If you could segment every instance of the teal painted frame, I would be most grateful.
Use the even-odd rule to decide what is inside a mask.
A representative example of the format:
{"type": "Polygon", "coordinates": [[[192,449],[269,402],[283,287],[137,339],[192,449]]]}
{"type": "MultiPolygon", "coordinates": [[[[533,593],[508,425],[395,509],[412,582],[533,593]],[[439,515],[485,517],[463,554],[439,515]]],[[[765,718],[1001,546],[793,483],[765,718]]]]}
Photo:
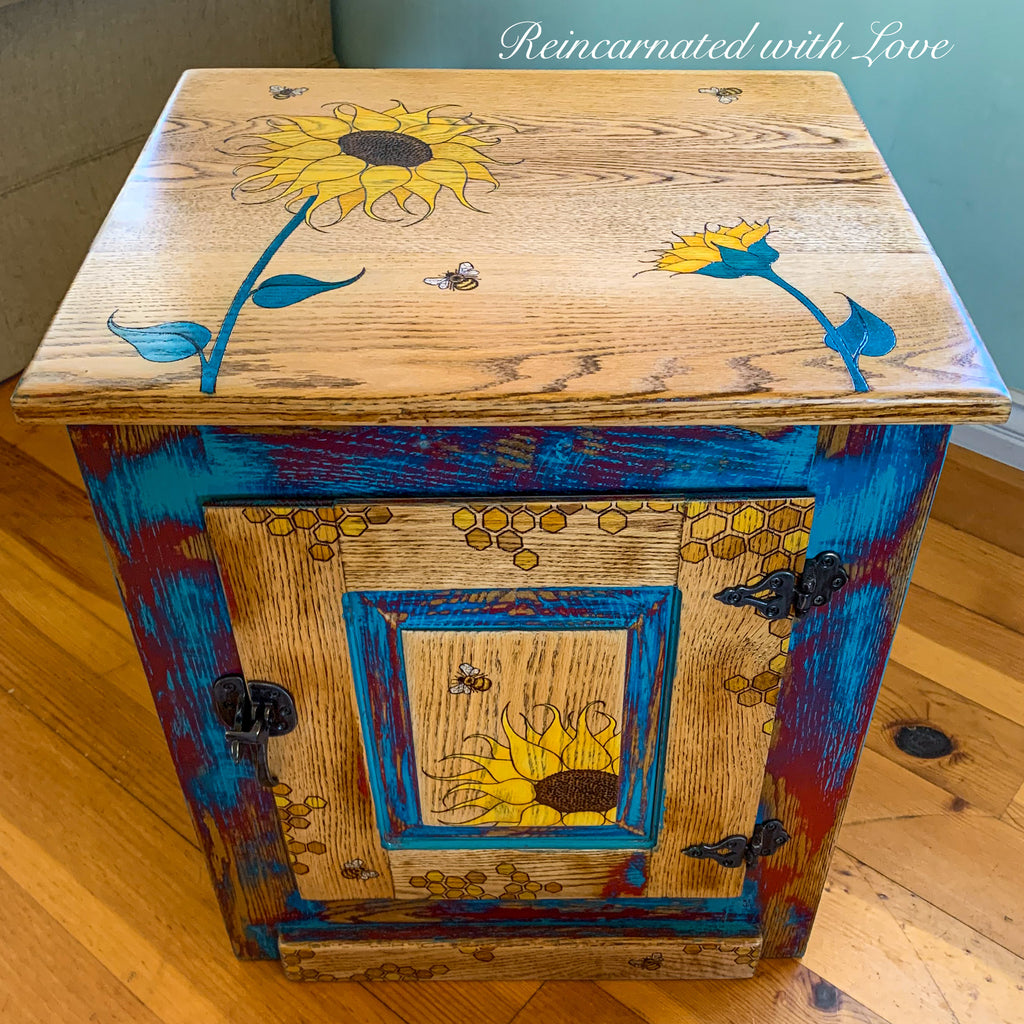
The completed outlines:
{"type": "Polygon", "coordinates": [[[680,600],[678,589],[666,587],[517,590],[516,601],[529,601],[531,616],[516,615],[506,592],[490,590],[348,592],[342,599],[376,814],[383,845],[388,848],[606,848],[631,849],[654,846],[660,799],[661,740],[664,729],[662,709],[667,707],[672,679],[680,600]],[[622,718],[622,766],[619,801],[621,825],[596,827],[492,828],[423,825],[419,804],[412,722],[410,718],[401,633],[410,630],[538,630],[607,629],[627,630],[627,670],[622,718]]]}
{"type": "MultiPolygon", "coordinates": [[[[401,428],[397,427],[297,428],[79,426],[70,431],[226,923],[237,955],[245,957],[277,957],[277,934],[283,924],[317,926],[349,937],[390,915],[395,936],[427,919],[437,926],[460,909],[448,903],[375,900],[361,905],[306,901],[297,894],[271,795],[257,785],[250,766],[232,762],[208,694],[218,675],[240,671],[226,595],[203,526],[206,503],[272,500],[282,504],[364,498],[596,494],[678,494],[747,497],[810,493],[816,500],[810,550],[839,550],[850,570],[850,582],[828,607],[794,622],[789,674],[780,696],[759,817],[779,817],[799,838],[750,871],[766,956],[800,956],[810,928],[945,451],[949,427],[924,425],[838,425],[749,430],[736,427],[621,428],[401,428]]],[[[567,912],[583,923],[613,919],[622,901],[609,900],[567,912]]],[[[728,901],[689,901],[687,911],[727,919],[739,910],[728,901]]],[[[527,919],[502,904],[495,921],[527,919]]],[[[680,911],[650,906],[651,920],[680,911]]]]}

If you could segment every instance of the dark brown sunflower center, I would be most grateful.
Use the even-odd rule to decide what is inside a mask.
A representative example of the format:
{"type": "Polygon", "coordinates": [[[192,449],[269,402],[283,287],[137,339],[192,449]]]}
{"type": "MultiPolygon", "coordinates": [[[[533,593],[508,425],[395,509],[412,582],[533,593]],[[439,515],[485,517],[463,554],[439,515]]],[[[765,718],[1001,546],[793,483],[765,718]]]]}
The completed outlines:
{"type": "Polygon", "coordinates": [[[415,167],[432,159],[433,154],[429,145],[409,135],[394,131],[368,130],[353,132],[338,139],[338,144],[343,154],[364,160],[368,165],[375,166],[387,165],[394,166],[415,167]]]}
{"type": "Polygon", "coordinates": [[[604,812],[617,805],[618,799],[619,779],[617,775],[595,769],[570,769],[553,774],[534,783],[536,803],[551,807],[562,814],[585,811],[604,812]]]}

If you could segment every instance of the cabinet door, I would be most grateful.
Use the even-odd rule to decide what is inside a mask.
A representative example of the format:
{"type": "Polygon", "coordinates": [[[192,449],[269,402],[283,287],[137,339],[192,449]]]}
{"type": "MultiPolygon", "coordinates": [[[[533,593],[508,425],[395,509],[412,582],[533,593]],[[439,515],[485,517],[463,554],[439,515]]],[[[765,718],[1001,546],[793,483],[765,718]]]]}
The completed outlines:
{"type": "Polygon", "coordinates": [[[786,675],[789,626],[714,600],[714,593],[781,568],[799,569],[807,544],[813,501],[802,497],[721,501],[622,497],[594,500],[344,503],[328,507],[211,505],[206,512],[246,677],[279,683],[295,697],[296,730],[269,743],[284,839],[300,895],[313,899],[407,898],[503,900],[739,895],[744,871],[685,856],[687,846],[752,832],[777,700],[786,675]]]}

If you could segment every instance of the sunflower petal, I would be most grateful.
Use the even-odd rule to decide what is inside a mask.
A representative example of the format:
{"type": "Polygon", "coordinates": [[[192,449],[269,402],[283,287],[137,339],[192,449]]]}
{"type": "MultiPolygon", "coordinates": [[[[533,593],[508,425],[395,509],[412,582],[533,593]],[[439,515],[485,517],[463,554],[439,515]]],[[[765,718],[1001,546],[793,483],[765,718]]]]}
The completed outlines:
{"type": "Polygon", "coordinates": [[[526,779],[516,778],[501,782],[476,784],[481,791],[487,795],[495,797],[506,803],[518,805],[524,805],[532,803],[535,797],[534,785],[526,779]]]}
{"type": "Polygon", "coordinates": [[[604,813],[593,811],[581,811],[564,814],[562,818],[563,824],[567,826],[582,826],[605,825],[607,822],[604,813]]]}
{"type": "Polygon", "coordinates": [[[523,811],[519,824],[525,827],[539,827],[556,825],[561,822],[562,815],[553,808],[545,805],[534,803],[523,811]]]}
{"type": "Polygon", "coordinates": [[[372,207],[375,202],[395,188],[403,186],[410,181],[412,175],[408,168],[384,165],[368,167],[360,176],[366,195],[364,206],[365,213],[372,218],[376,219],[372,211],[372,207]]]}
{"type": "Polygon", "coordinates": [[[520,776],[526,779],[536,781],[562,770],[564,766],[558,755],[535,743],[529,741],[517,734],[508,720],[508,710],[507,705],[502,715],[502,724],[509,742],[513,763],[520,776]]]}
{"type": "Polygon", "coordinates": [[[764,224],[755,224],[742,236],[742,240],[744,247],[749,248],[749,246],[764,238],[769,233],[769,225],[766,221],[764,224]]]}
{"type": "Polygon", "coordinates": [[[740,250],[744,247],[740,239],[721,231],[714,232],[709,230],[705,232],[704,237],[706,244],[740,250]]]}
{"type": "Polygon", "coordinates": [[[558,754],[572,741],[574,733],[567,731],[564,727],[557,709],[551,706],[554,715],[554,719],[539,738],[539,744],[548,750],[558,754]]]}
{"type": "Polygon", "coordinates": [[[352,120],[352,128],[357,131],[397,131],[401,126],[398,118],[362,107],[356,104],[349,104],[355,109],[355,115],[352,120]]]}
{"type": "Polygon", "coordinates": [[[434,210],[436,197],[441,188],[438,183],[419,177],[417,173],[418,168],[413,170],[413,176],[406,184],[406,188],[421,199],[427,204],[429,213],[434,210]]]}
{"type": "Polygon", "coordinates": [[[332,116],[296,116],[290,119],[304,133],[314,139],[327,140],[335,140],[351,132],[351,121],[346,117],[332,116]]]}
{"type": "Polygon", "coordinates": [[[599,743],[590,730],[587,720],[587,708],[578,715],[575,738],[561,751],[561,759],[567,769],[606,769],[610,767],[612,758],[604,747],[599,743]]]}
{"type": "Polygon", "coordinates": [[[452,124],[437,122],[421,123],[411,121],[408,125],[404,123],[401,131],[430,145],[447,142],[453,139],[465,135],[477,126],[462,124],[452,124]]]}
{"type": "Polygon", "coordinates": [[[273,155],[275,159],[296,159],[306,162],[323,159],[340,155],[341,151],[336,141],[327,140],[319,140],[307,138],[297,144],[281,148],[275,151],[273,155]]]}
{"type": "Polygon", "coordinates": [[[472,208],[464,196],[464,189],[467,179],[466,169],[457,161],[434,159],[419,165],[416,169],[419,176],[428,180],[449,188],[464,206],[472,208]]]}
{"type": "Polygon", "coordinates": [[[474,162],[490,162],[490,158],[478,153],[474,148],[457,142],[446,142],[437,144],[432,144],[431,148],[435,159],[453,160],[463,165],[474,162]]]}
{"type": "Polygon", "coordinates": [[[479,825],[493,823],[514,825],[519,823],[523,810],[521,806],[499,803],[481,815],[463,822],[468,825],[479,825]]]}
{"type": "Polygon", "coordinates": [[[481,164],[469,162],[465,166],[468,179],[473,180],[480,180],[488,182],[496,187],[498,183],[488,169],[481,164]]]}

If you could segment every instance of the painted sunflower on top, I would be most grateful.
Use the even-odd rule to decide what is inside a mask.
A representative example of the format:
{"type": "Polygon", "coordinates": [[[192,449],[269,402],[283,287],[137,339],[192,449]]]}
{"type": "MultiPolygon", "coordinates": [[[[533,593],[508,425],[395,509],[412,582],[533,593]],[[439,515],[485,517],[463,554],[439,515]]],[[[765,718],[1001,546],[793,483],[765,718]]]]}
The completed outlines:
{"type": "Polygon", "coordinates": [[[465,207],[473,208],[464,193],[467,183],[474,180],[498,184],[484,164],[490,160],[480,149],[498,142],[480,137],[490,126],[469,122],[464,118],[436,113],[438,106],[410,112],[402,102],[380,112],[353,104],[339,104],[331,116],[294,116],[256,136],[264,142],[267,152],[238,170],[251,166],[259,169],[236,186],[241,193],[281,188],[275,199],[304,206],[307,223],[319,207],[334,206],[333,224],[363,204],[365,214],[374,219],[373,204],[390,193],[404,210],[413,195],[425,203],[424,217],[433,212],[438,192],[446,186],[465,207]]]}
{"type": "Polygon", "coordinates": [[[464,207],[475,209],[466,197],[466,186],[473,181],[499,185],[485,165],[489,159],[480,150],[501,140],[483,137],[495,126],[470,121],[468,117],[435,113],[440,106],[411,111],[397,100],[391,108],[379,112],[349,102],[335,106],[332,114],[266,118],[268,131],[256,134],[261,148],[234,171],[256,170],[236,184],[231,194],[266,193],[266,202],[281,201],[292,216],[266,247],[237,289],[216,333],[202,323],[175,321],[134,328],[108,318],[107,329],[134,347],[146,361],[177,362],[198,356],[201,393],[213,394],[230,337],[247,301],[260,308],[278,309],[357,283],[366,268],[343,280],[325,281],[299,274],[262,275],[287,238],[302,224],[320,227],[339,222],[359,207],[373,220],[382,220],[373,211],[375,204],[389,193],[406,212],[415,197],[422,206],[418,221],[433,213],[440,190],[448,189],[464,207]],[[313,225],[313,213],[321,208],[329,215],[313,225]]]}

